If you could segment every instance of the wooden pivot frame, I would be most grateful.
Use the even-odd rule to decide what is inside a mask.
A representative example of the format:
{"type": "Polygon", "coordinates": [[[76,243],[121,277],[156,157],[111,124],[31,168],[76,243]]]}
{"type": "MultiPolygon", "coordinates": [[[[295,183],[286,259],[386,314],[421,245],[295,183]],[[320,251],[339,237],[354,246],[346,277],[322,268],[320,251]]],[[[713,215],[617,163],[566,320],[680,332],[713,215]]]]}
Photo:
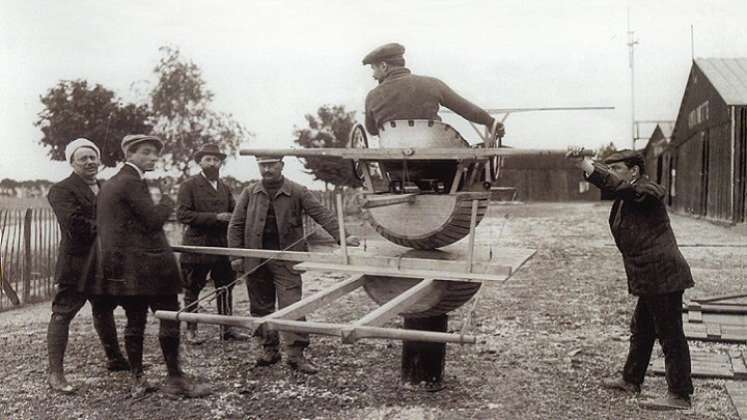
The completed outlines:
{"type": "Polygon", "coordinates": [[[385,339],[447,343],[474,344],[477,339],[471,335],[454,334],[380,327],[385,323],[407,309],[422,296],[432,291],[437,281],[432,278],[424,278],[412,287],[380,307],[349,324],[306,321],[297,320],[362,287],[365,281],[366,274],[357,273],[351,275],[346,279],[301,300],[264,317],[244,317],[170,311],[158,311],[154,314],[158,319],[225,325],[246,328],[252,330],[298,332],[341,337],[343,343],[351,344],[360,339],[385,339]]]}

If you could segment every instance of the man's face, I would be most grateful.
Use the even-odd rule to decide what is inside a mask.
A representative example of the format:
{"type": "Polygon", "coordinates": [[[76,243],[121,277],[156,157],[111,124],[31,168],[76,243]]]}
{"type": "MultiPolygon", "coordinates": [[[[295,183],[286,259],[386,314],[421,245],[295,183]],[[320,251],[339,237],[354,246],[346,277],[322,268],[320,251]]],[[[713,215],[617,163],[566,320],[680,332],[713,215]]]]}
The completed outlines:
{"type": "Polygon", "coordinates": [[[629,182],[638,177],[638,166],[634,166],[630,168],[623,162],[616,162],[609,165],[610,170],[616,175],[623,180],[629,182]]]}
{"type": "Polygon", "coordinates": [[[222,161],[219,157],[212,155],[205,155],[200,158],[199,165],[203,170],[210,168],[218,168],[222,165],[222,161]]]}
{"type": "Polygon", "coordinates": [[[382,62],[378,63],[375,63],[370,65],[372,70],[372,77],[376,80],[380,82],[385,78],[388,67],[386,63],[382,62]]]}
{"type": "Polygon", "coordinates": [[[99,157],[95,151],[88,147],[79,147],[73,154],[71,164],[75,173],[85,179],[95,179],[100,163],[99,157]]]}
{"type": "Polygon", "coordinates": [[[129,149],[130,150],[127,155],[127,161],[135,165],[143,172],[153,171],[156,163],[159,157],[159,150],[153,143],[141,143],[141,144],[129,149]]]}
{"type": "Polygon", "coordinates": [[[259,169],[263,180],[270,181],[278,181],[281,177],[284,164],[281,160],[280,162],[269,162],[259,163],[259,169]]]}

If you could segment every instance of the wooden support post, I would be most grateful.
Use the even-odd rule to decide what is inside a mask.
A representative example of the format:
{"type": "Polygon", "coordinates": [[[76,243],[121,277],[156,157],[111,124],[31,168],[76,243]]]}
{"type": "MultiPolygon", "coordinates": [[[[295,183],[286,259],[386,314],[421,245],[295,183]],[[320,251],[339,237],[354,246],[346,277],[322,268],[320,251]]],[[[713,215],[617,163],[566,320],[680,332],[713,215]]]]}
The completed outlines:
{"type": "Polygon", "coordinates": [[[345,228],[344,216],[342,198],[341,194],[337,193],[336,196],[336,202],[339,231],[341,249],[342,249],[343,264],[347,265],[349,262],[345,228]]]}
{"type": "Polygon", "coordinates": [[[405,310],[418,300],[432,291],[434,286],[434,279],[427,278],[407,290],[383,305],[353,323],[354,326],[380,326],[389,320],[405,310]]]}
{"type": "MultiPolygon", "coordinates": [[[[417,341],[404,341],[402,353],[401,374],[401,381],[410,385],[417,385],[424,383],[426,391],[437,391],[443,388],[442,380],[445,365],[446,343],[440,343],[417,341]]],[[[447,331],[448,316],[445,314],[427,318],[404,318],[404,328],[410,330],[419,330],[443,333],[447,331]]]]}
{"type": "Polygon", "coordinates": [[[31,233],[32,209],[28,208],[25,212],[25,215],[23,225],[24,251],[23,274],[23,284],[24,289],[22,294],[24,303],[28,303],[30,299],[31,285],[31,275],[32,263],[31,256],[32,258],[31,249],[31,233]]]}
{"type": "Polygon", "coordinates": [[[466,269],[469,274],[473,272],[474,253],[475,231],[477,221],[477,213],[479,202],[478,200],[473,200],[471,209],[470,230],[469,235],[468,254],[468,258],[467,265],[466,269]]]}

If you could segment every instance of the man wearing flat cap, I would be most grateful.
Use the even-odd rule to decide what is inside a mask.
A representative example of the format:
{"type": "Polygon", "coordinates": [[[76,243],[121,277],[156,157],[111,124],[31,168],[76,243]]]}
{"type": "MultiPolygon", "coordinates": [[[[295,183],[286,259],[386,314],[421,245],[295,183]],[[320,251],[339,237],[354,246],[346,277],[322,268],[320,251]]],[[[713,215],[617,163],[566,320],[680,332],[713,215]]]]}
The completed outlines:
{"type": "MultiPolygon", "coordinates": [[[[91,140],[80,138],[69,143],[65,150],[65,157],[74,170],[69,177],[53,185],[50,189],[48,199],[60,226],[61,235],[55,272],[56,291],[52,304],[52,313],[47,332],[47,345],[49,362],[48,383],[52,389],[66,394],[73,393],[74,389],[67,381],[64,375],[63,362],[68,339],[70,322],[84,305],[88,297],[84,294],[87,278],[81,270],[93,250],[96,234],[96,197],[99,192],[100,184],[96,178],[100,163],[100,150],[91,140]]],[[[129,364],[120,351],[112,309],[98,312],[93,310],[93,324],[105,351],[108,360],[107,367],[110,371],[129,370],[129,364]]]]}
{"type": "MultiPolygon", "coordinates": [[[[132,373],[132,396],[137,397],[153,390],[144,375],[142,362],[144,332],[148,309],[175,311],[179,310],[178,294],[181,290],[182,284],[177,261],[162,227],[174,210],[173,202],[166,193],[158,204],[153,201],[144,177],[145,172],[152,171],[159,157],[163,144],[159,138],[145,135],[128,135],[123,138],[121,145],[126,161],[121,170],[102,186],[98,201],[97,223],[99,228],[99,271],[90,293],[96,294],[93,306],[107,309],[122,305],[127,316],[127,323],[125,331],[125,347],[132,373]]],[[[179,364],[179,321],[160,320],[158,339],[167,369],[167,379],[162,391],[168,394],[187,397],[200,397],[210,392],[206,386],[194,383],[184,375],[179,364]]]]}
{"type": "Polygon", "coordinates": [[[365,102],[365,128],[373,135],[378,135],[380,126],[389,121],[422,119],[429,120],[441,120],[438,114],[439,107],[443,106],[453,111],[469,121],[487,126],[499,138],[505,134],[504,125],[489,115],[486,111],[462,97],[440,80],[432,77],[415,75],[406,67],[404,57],[405,47],[397,43],[389,43],[377,48],[364,57],[362,65],[370,65],[373,72],[373,77],[380,84],[368,93],[365,102]]]}
{"type": "Polygon", "coordinates": [[[689,347],[683,331],[682,316],[683,291],[694,285],[689,266],[679,250],[664,203],[665,188],[651,181],[645,173],[645,162],[641,154],[632,150],[622,150],[612,154],[601,163],[592,162],[588,157],[579,161],[579,167],[584,169],[586,180],[615,197],[609,218],[610,228],[618,249],[622,253],[629,293],[639,298],[630,325],[631,330],[629,351],[621,377],[603,381],[603,387],[637,394],[643,382],[655,340],[659,339],[665,358],[665,365],[668,393],[663,399],[643,400],[638,404],[643,408],[660,409],[686,409],[690,407],[690,397],[693,392],[689,347]]]}
{"type": "MultiPolygon", "coordinates": [[[[295,251],[308,251],[308,246],[304,237],[302,216],[304,211],[339,242],[339,226],[334,214],[319,203],[308,189],[283,177],[282,172],[284,164],[281,156],[255,156],[263,180],[244,189],[239,198],[228,227],[228,247],[241,248],[295,251]]],[[[251,316],[263,317],[275,312],[275,303],[281,309],[300,300],[302,296],[302,281],[300,273],[292,268],[295,263],[281,260],[252,258],[232,258],[232,265],[236,271],[247,273],[247,286],[249,291],[251,316]]],[[[309,344],[309,334],[282,332],[287,364],[293,369],[308,374],[316,373],[318,369],[304,356],[304,350],[309,344]]],[[[260,339],[263,349],[256,361],[257,366],[275,365],[281,358],[278,348],[279,340],[277,331],[261,331],[260,339]]],[[[356,247],[359,239],[351,235],[346,241],[356,247]]]]}
{"type": "MultiPolygon", "coordinates": [[[[201,168],[201,172],[189,178],[180,185],[178,196],[177,219],[188,227],[183,238],[183,245],[222,247],[227,247],[227,229],[235,203],[232,193],[219,177],[219,170],[226,156],[215,144],[206,144],[194,154],[194,159],[201,168]]],[[[205,286],[209,273],[216,289],[218,313],[224,315],[232,315],[232,291],[235,275],[227,256],[219,256],[183,253],[180,258],[185,288],[184,301],[185,311],[195,312],[200,292],[205,286]]],[[[221,326],[221,340],[249,340],[249,336],[230,327],[221,326]]],[[[187,337],[191,344],[199,344],[204,340],[197,335],[197,323],[187,323],[187,337]]]]}

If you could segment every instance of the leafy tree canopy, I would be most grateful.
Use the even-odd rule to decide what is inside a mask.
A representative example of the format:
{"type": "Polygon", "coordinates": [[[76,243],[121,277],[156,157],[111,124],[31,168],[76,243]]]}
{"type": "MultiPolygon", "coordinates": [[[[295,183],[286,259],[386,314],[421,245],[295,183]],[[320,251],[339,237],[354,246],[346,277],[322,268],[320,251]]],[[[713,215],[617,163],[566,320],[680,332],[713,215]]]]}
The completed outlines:
{"type": "MultiPolygon", "coordinates": [[[[347,112],[342,105],[334,106],[326,105],[319,108],[316,116],[308,114],[305,117],[309,128],[298,128],[294,129],[295,143],[307,148],[337,148],[346,147],[350,131],[355,124],[355,112],[347,112]]],[[[309,157],[304,160],[304,166],[309,174],[313,175],[314,179],[340,187],[358,187],[362,183],[355,177],[351,161],[336,159],[335,160],[316,157],[309,157]]]]}

